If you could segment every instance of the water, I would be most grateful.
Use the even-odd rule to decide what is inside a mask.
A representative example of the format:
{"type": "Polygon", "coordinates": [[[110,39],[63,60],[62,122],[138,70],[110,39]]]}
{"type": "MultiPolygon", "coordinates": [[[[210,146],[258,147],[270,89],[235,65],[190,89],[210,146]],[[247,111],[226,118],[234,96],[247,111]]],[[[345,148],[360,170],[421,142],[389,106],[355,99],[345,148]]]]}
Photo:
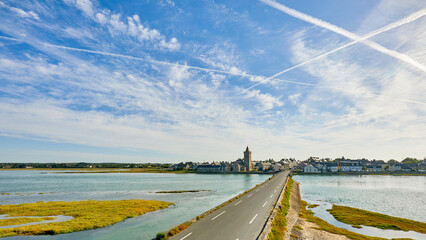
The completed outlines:
{"type": "Polygon", "coordinates": [[[375,175],[341,176],[299,175],[294,177],[295,180],[301,183],[300,187],[302,198],[309,203],[321,205],[319,207],[312,209],[317,216],[338,227],[344,228],[361,234],[388,238],[403,237],[417,239],[426,239],[426,234],[419,233],[388,230],[383,230],[365,226],[361,229],[354,228],[351,226],[337,221],[326,209],[330,209],[332,204],[335,204],[363,209],[388,215],[410,219],[422,222],[426,222],[426,176],[391,176],[375,175]]]}
{"type": "Polygon", "coordinates": [[[272,175],[249,175],[231,174],[227,175],[201,174],[130,173],[57,173],[42,171],[0,171],[0,193],[13,193],[9,195],[0,195],[0,204],[11,204],[28,203],[40,201],[70,201],[94,199],[99,200],[146,199],[152,199],[172,202],[176,205],[163,210],[156,211],[101,229],[54,236],[43,236],[13,237],[8,239],[64,240],[71,239],[94,239],[98,240],[127,239],[152,239],[157,232],[167,231],[174,226],[186,221],[259,184],[272,175]],[[207,192],[172,194],[158,194],[154,192],[162,190],[168,191],[175,190],[212,190],[207,192]]]}

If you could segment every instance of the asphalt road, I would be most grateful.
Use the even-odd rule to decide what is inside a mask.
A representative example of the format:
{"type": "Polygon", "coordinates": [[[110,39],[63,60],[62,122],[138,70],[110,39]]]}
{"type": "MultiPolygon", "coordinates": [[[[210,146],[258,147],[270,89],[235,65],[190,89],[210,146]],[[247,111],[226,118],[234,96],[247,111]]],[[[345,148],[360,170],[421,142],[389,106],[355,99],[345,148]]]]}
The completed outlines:
{"type": "Polygon", "coordinates": [[[173,240],[255,240],[259,235],[270,213],[279,197],[280,192],[285,185],[285,182],[289,172],[285,171],[278,174],[271,180],[259,186],[238,199],[226,205],[198,221],[194,223],[187,229],[172,237],[173,240]]]}

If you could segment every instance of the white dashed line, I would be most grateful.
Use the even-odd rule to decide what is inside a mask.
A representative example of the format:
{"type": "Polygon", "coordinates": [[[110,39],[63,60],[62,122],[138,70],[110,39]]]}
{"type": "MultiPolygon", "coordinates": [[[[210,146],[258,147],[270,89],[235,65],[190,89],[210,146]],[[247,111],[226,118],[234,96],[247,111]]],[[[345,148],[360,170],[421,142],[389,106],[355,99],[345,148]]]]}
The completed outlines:
{"type": "Polygon", "coordinates": [[[192,234],[192,232],[188,234],[180,239],[181,240],[185,239],[186,238],[192,234]]]}
{"type": "Polygon", "coordinates": [[[273,194],[271,194],[270,198],[274,197],[273,196],[273,194]]]}
{"type": "Polygon", "coordinates": [[[249,225],[250,223],[251,225],[254,220],[258,215],[257,213],[251,220],[249,223],[249,225]]]}
{"type": "Polygon", "coordinates": [[[235,206],[242,202],[243,201],[240,201],[236,203],[235,206]]]}
{"type": "Polygon", "coordinates": [[[223,212],[219,214],[210,220],[214,220],[215,219],[226,212],[227,211],[223,211],[223,212]]]}
{"type": "Polygon", "coordinates": [[[249,195],[247,196],[250,197],[253,195],[251,194],[249,195]]]}
{"type": "Polygon", "coordinates": [[[278,191],[276,190],[275,190],[274,193],[278,191]]]}
{"type": "Polygon", "coordinates": [[[262,207],[265,207],[266,203],[267,205],[267,200],[263,205],[262,207]]]}
{"type": "Polygon", "coordinates": [[[255,191],[258,192],[260,190],[258,189],[255,191]]]}

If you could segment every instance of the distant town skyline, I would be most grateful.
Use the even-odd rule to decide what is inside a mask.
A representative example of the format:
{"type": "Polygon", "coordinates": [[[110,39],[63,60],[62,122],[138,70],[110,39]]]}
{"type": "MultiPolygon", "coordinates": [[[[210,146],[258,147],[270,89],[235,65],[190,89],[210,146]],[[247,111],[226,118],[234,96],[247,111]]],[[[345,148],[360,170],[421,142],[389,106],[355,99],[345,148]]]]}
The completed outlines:
{"type": "Polygon", "coordinates": [[[354,159],[402,160],[407,157],[423,159],[426,155],[426,2],[422,0],[399,1],[395,0],[368,1],[260,0],[248,5],[246,1],[175,1],[171,0],[135,1],[68,0],[49,2],[0,0],[0,162],[155,162],[164,163],[216,161],[234,161],[244,147],[249,146],[255,160],[294,158],[303,160],[313,156],[335,158],[343,156],[354,159]]]}

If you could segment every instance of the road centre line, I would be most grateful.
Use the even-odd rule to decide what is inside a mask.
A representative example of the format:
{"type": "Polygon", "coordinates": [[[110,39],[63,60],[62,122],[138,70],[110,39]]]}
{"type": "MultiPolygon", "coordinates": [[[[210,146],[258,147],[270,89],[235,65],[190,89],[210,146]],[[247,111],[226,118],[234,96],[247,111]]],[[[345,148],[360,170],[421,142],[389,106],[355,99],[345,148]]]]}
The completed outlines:
{"type": "Polygon", "coordinates": [[[266,203],[267,205],[267,200],[263,205],[262,207],[265,207],[266,203]]]}
{"type": "Polygon", "coordinates": [[[192,232],[188,234],[181,238],[180,240],[182,240],[186,238],[192,234],[192,232]]]}
{"type": "Polygon", "coordinates": [[[276,190],[275,190],[274,193],[278,191],[276,190]]]}
{"type": "Polygon", "coordinates": [[[258,189],[255,191],[258,192],[260,190],[258,189]]]}
{"type": "Polygon", "coordinates": [[[215,219],[226,212],[227,211],[223,211],[223,212],[212,218],[211,220],[214,220],[215,219]]]}
{"type": "Polygon", "coordinates": [[[241,200],[234,205],[235,206],[242,202],[241,200]]]}
{"type": "Polygon", "coordinates": [[[257,213],[251,220],[249,223],[249,225],[250,223],[251,225],[254,220],[258,215],[257,213]]]}
{"type": "Polygon", "coordinates": [[[273,196],[273,194],[271,194],[270,198],[274,197],[273,196]]]}
{"type": "Polygon", "coordinates": [[[250,197],[254,194],[250,194],[250,195],[247,196],[250,197]]]}

